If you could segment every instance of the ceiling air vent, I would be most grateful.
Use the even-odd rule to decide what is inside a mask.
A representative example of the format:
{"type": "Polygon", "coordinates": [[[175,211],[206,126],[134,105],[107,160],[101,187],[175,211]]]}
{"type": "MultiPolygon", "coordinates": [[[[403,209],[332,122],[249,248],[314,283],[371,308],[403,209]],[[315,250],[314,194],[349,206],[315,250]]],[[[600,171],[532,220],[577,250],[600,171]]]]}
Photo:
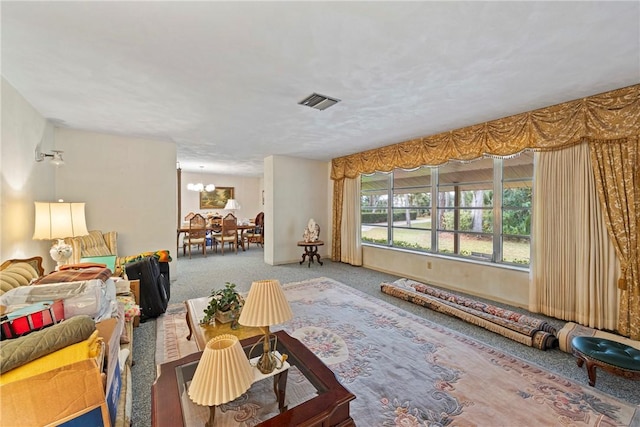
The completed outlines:
{"type": "Polygon", "coordinates": [[[298,103],[301,105],[303,105],[320,110],[324,110],[334,105],[341,101],[338,99],[329,97],[315,93],[314,93],[303,100],[298,103]]]}

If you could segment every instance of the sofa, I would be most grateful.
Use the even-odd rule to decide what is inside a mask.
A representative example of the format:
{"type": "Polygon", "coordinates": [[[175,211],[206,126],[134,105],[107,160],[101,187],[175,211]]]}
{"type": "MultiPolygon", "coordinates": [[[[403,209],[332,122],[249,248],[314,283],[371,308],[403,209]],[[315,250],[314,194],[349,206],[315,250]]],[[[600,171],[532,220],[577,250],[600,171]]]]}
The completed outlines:
{"type": "Polygon", "coordinates": [[[115,271],[112,272],[116,276],[122,276],[124,273],[124,265],[131,262],[137,261],[145,257],[150,256],[156,257],[160,264],[160,271],[170,280],[169,263],[172,259],[168,250],[147,251],[132,255],[124,256],[118,256],[117,245],[117,232],[113,231],[103,233],[101,230],[91,230],[88,235],[75,237],[65,238],[65,242],[72,246],[73,253],[67,264],[71,265],[81,263],[83,258],[94,257],[115,256],[115,271]]]}
{"type": "MultiPolygon", "coordinates": [[[[67,289],[75,285],[80,289],[88,289],[96,280],[105,288],[112,289],[115,300],[109,302],[112,309],[109,316],[100,320],[84,313],[68,317],[65,305],[65,320],[52,326],[12,339],[3,340],[0,349],[0,395],[24,393],[24,399],[29,399],[28,391],[41,382],[47,376],[59,371],[64,374],[87,374],[78,370],[78,366],[89,366],[103,380],[99,382],[100,390],[89,390],[93,395],[102,393],[105,412],[114,426],[130,426],[132,397],[131,375],[133,336],[133,327],[139,311],[137,304],[139,297],[138,283],[111,277],[110,270],[101,266],[77,270],[70,268],[44,276],[40,256],[28,259],[15,259],[4,262],[0,267],[0,282],[3,292],[0,296],[0,310],[10,311],[20,306],[21,297],[26,302],[36,301],[57,289],[67,289]],[[82,274],[94,278],[83,281],[82,274]]],[[[54,411],[45,415],[56,419],[50,419],[44,424],[72,415],[67,413],[73,405],[66,405],[59,402],[65,398],[63,392],[54,399],[61,404],[59,413],[54,411]]],[[[11,402],[16,400],[1,399],[1,411],[5,420],[5,414],[13,414],[17,417],[22,416],[21,411],[16,412],[11,402]]],[[[88,393],[86,389],[80,395],[88,393]]]]}
{"type": "Polygon", "coordinates": [[[6,261],[0,265],[0,295],[19,286],[29,285],[31,282],[44,274],[44,270],[42,266],[42,257],[33,257],[28,259],[16,259],[6,261]]]}

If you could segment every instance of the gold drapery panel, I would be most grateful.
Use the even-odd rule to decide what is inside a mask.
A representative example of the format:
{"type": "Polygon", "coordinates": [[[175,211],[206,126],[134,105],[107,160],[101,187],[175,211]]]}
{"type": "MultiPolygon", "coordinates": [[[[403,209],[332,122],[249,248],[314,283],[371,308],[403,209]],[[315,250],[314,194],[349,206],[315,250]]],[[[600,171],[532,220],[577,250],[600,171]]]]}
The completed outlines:
{"type": "Polygon", "coordinates": [[[332,245],[331,260],[339,263],[341,259],[341,234],[343,202],[343,194],[344,180],[342,180],[333,182],[333,208],[332,229],[332,245]]]}
{"type": "Polygon", "coordinates": [[[590,146],[599,198],[604,208],[605,221],[621,265],[621,277],[618,284],[621,291],[618,330],[621,334],[639,340],[640,336],[640,239],[638,235],[640,228],[640,138],[636,137],[621,141],[591,142],[590,146]]]}
{"type": "Polygon", "coordinates": [[[618,329],[619,293],[616,285],[619,274],[619,268],[614,247],[606,225],[604,209],[600,202],[588,144],[582,143],[560,150],[536,153],[534,164],[534,180],[536,187],[534,191],[532,207],[532,261],[530,267],[529,310],[594,328],[609,330],[618,329]]]}
{"type": "Polygon", "coordinates": [[[602,140],[618,139],[640,134],[640,84],[516,115],[431,136],[419,138],[384,147],[333,159],[331,179],[356,178],[359,174],[380,171],[390,171],[396,168],[413,168],[424,165],[438,165],[453,159],[462,160],[471,160],[486,154],[502,156],[512,155],[525,149],[554,150],[578,143],[584,138],[602,140]]]}

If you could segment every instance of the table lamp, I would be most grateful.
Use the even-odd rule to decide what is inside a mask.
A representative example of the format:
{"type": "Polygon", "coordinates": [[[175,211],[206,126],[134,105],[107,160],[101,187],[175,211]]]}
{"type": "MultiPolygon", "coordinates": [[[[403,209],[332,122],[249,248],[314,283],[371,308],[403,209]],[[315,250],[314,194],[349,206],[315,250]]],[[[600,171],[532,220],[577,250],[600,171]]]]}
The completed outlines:
{"type": "Polygon", "coordinates": [[[73,253],[71,245],[65,243],[63,239],[67,237],[75,237],[89,234],[86,224],[85,213],[85,203],[43,202],[35,202],[35,223],[33,239],[42,240],[52,240],[57,239],[50,250],[50,254],[53,260],[57,262],[56,270],[66,263],[73,253]]]}
{"type": "Polygon", "coordinates": [[[233,400],[249,389],[254,379],[254,373],[237,337],[230,334],[224,334],[215,337],[208,342],[201,357],[188,390],[188,394],[193,403],[210,407],[210,415],[205,427],[213,427],[214,423],[216,406],[233,400]]]}
{"type": "Polygon", "coordinates": [[[265,280],[253,282],[238,321],[242,325],[262,328],[263,335],[263,353],[260,357],[257,363],[257,368],[264,374],[271,373],[277,366],[278,360],[271,350],[270,340],[271,336],[269,326],[285,322],[292,318],[293,314],[278,280],[265,280]]]}
{"type": "Polygon", "coordinates": [[[224,208],[226,210],[230,210],[235,216],[235,211],[241,208],[237,200],[233,199],[228,199],[226,204],[224,208]]]}

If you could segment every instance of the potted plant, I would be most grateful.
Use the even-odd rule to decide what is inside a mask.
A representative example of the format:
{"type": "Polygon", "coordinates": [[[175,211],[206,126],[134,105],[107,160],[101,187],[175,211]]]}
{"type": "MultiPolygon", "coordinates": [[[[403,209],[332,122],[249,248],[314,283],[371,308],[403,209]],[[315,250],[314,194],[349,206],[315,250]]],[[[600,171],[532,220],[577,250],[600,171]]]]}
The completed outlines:
{"type": "Polygon", "coordinates": [[[236,321],[244,304],[244,299],[241,294],[236,291],[234,283],[226,282],[224,288],[220,289],[216,289],[211,292],[209,304],[204,311],[205,315],[201,322],[203,324],[210,324],[216,319],[222,323],[227,323],[234,320],[236,321]]]}

